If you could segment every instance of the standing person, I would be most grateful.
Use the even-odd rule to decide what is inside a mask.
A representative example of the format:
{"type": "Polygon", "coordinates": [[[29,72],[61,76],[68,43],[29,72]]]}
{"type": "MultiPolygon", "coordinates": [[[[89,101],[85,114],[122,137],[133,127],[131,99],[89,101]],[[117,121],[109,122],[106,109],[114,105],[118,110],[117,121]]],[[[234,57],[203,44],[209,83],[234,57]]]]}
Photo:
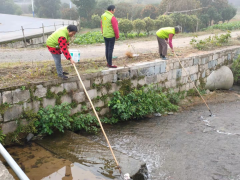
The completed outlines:
{"type": "Polygon", "coordinates": [[[115,7],[114,5],[110,5],[105,12],[101,17],[101,28],[102,32],[105,42],[105,51],[107,62],[107,66],[110,68],[117,68],[117,66],[113,65],[112,64],[112,57],[115,41],[116,40],[118,40],[119,36],[118,22],[114,15],[115,11],[115,7]]]}
{"type": "Polygon", "coordinates": [[[174,51],[172,43],[172,39],[174,35],[180,33],[181,31],[181,27],[179,26],[175,27],[167,27],[159,29],[156,33],[159,47],[159,50],[160,58],[164,59],[162,60],[167,60],[166,55],[167,55],[168,43],[169,45],[172,50],[173,53],[174,51]]]}
{"type": "Polygon", "coordinates": [[[69,42],[70,38],[74,36],[78,30],[77,31],[77,26],[73,25],[69,25],[69,26],[61,28],[55,31],[52,35],[48,37],[46,44],[48,48],[48,49],[52,55],[55,62],[56,67],[58,76],[62,78],[63,79],[68,79],[67,75],[69,74],[67,72],[63,72],[61,62],[61,54],[63,53],[67,60],[71,60],[70,61],[73,65],[75,62],[73,61],[71,56],[68,50],[69,42]]]}

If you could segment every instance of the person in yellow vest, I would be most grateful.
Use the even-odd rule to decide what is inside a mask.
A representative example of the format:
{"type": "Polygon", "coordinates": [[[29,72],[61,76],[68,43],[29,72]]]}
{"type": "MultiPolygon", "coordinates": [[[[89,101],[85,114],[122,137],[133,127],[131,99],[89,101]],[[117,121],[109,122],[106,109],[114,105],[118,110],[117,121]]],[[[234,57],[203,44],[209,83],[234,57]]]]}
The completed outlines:
{"type": "Polygon", "coordinates": [[[73,65],[75,63],[72,59],[72,58],[68,50],[69,42],[70,38],[74,36],[78,30],[77,31],[77,26],[73,25],[68,25],[70,26],[59,28],[61,29],[56,30],[53,34],[49,36],[46,42],[48,49],[52,55],[53,59],[54,59],[57,71],[58,76],[63,79],[68,79],[67,75],[69,74],[67,72],[63,72],[61,62],[61,54],[63,53],[66,59],[70,61],[73,65]]]}
{"type": "Polygon", "coordinates": [[[164,60],[167,60],[166,54],[167,56],[168,43],[169,45],[172,50],[173,53],[174,51],[172,43],[172,39],[174,35],[180,33],[181,31],[181,27],[179,26],[175,27],[167,27],[159,29],[156,33],[159,47],[159,51],[160,57],[161,58],[164,60]]]}
{"type": "Polygon", "coordinates": [[[112,62],[112,57],[115,41],[116,40],[118,40],[119,36],[118,22],[114,15],[115,11],[115,7],[114,5],[110,5],[105,12],[101,17],[101,28],[102,32],[105,42],[105,51],[107,62],[107,67],[112,68],[117,68],[117,66],[113,65],[112,62]]]}

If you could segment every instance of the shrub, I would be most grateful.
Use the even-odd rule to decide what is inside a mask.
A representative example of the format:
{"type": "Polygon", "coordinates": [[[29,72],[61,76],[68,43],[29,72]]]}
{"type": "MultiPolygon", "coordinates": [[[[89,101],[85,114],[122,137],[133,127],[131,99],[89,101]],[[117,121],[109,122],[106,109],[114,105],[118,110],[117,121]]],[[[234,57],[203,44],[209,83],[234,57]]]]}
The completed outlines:
{"type": "Polygon", "coordinates": [[[235,83],[239,83],[240,77],[240,56],[239,54],[238,58],[233,61],[233,64],[231,68],[233,72],[234,77],[234,81],[235,83]]]}
{"type": "Polygon", "coordinates": [[[119,24],[119,28],[120,32],[123,32],[125,36],[126,37],[127,37],[127,33],[131,32],[133,29],[133,25],[131,21],[127,19],[123,19],[121,20],[120,20],[119,24]]]}
{"type": "Polygon", "coordinates": [[[0,128],[0,143],[3,143],[4,140],[6,135],[5,136],[0,128]]]}
{"type": "Polygon", "coordinates": [[[156,27],[159,29],[163,27],[170,27],[174,26],[173,20],[170,16],[166,15],[163,15],[159,16],[157,20],[161,21],[157,23],[159,24],[156,24],[161,27],[156,27]]]}
{"type": "Polygon", "coordinates": [[[124,96],[119,92],[115,92],[113,97],[109,103],[108,105],[110,108],[112,113],[113,119],[118,119],[122,121],[125,121],[131,119],[138,119],[143,117],[148,114],[156,112],[164,113],[167,111],[175,111],[179,108],[177,106],[170,103],[166,95],[159,90],[155,90],[152,86],[147,87],[149,88],[144,88],[144,87],[139,90],[136,89],[124,96]]]}
{"type": "Polygon", "coordinates": [[[156,6],[152,5],[147,5],[142,9],[141,16],[144,17],[149,17],[153,19],[155,19],[159,14],[158,15],[158,10],[156,6]]]}
{"type": "Polygon", "coordinates": [[[143,30],[144,30],[146,25],[146,24],[143,20],[139,19],[137,19],[133,21],[133,25],[136,32],[137,30],[138,37],[139,35],[142,29],[143,30]]]}
{"type": "Polygon", "coordinates": [[[150,34],[150,31],[154,30],[154,20],[153,20],[149,17],[147,17],[143,19],[146,24],[145,29],[148,35],[150,34]]]}
{"type": "Polygon", "coordinates": [[[228,33],[220,35],[221,36],[216,35],[211,37],[212,36],[208,36],[210,37],[203,40],[199,40],[199,41],[194,38],[192,39],[190,43],[193,47],[198,49],[201,50],[206,50],[213,49],[215,47],[220,47],[226,45],[229,41],[229,40],[231,37],[230,30],[228,33]]]}
{"type": "Polygon", "coordinates": [[[91,20],[92,18],[92,27],[95,28],[100,28],[101,27],[100,23],[101,19],[99,15],[94,15],[96,14],[92,15],[91,20]]]}
{"type": "Polygon", "coordinates": [[[36,126],[40,134],[47,134],[51,135],[54,131],[55,130],[57,130],[61,132],[64,132],[64,129],[70,129],[71,126],[70,122],[72,122],[72,118],[70,116],[70,111],[71,107],[69,105],[65,104],[60,104],[62,105],[57,105],[53,107],[51,106],[46,107],[48,108],[43,108],[39,110],[38,115],[40,116],[38,121],[35,122],[35,126],[36,126]]]}

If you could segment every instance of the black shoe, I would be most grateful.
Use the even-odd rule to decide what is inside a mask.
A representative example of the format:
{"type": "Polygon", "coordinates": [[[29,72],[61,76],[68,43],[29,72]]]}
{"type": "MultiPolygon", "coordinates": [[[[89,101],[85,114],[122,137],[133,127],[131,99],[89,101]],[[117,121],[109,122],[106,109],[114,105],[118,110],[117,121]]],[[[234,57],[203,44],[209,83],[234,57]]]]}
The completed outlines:
{"type": "Polygon", "coordinates": [[[160,58],[163,58],[163,56],[164,55],[160,54],[160,58]]]}
{"type": "Polygon", "coordinates": [[[64,80],[68,79],[68,76],[63,75],[58,77],[62,78],[64,80]]]}
{"type": "Polygon", "coordinates": [[[63,72],[63,75],[69,75],[69,73],[65,72],[63,72]]]}

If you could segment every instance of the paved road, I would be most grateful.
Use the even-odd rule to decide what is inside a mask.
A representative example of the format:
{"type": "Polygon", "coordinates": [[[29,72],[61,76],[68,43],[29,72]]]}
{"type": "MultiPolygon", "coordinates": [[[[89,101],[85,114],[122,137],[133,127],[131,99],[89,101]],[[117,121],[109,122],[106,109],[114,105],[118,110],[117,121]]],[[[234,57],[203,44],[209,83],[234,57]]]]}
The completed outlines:
{"type": "MultiPolygon", "coordinates": [[[[18,62],[37,61],[52,60],[52,56],[46,48],[40,48],[36,49],[0,49],[1,56],[0,61],[1,62],[18,62]]],[[[158,48],[157,40],[152,40],[154,41],[144,41],[138,42],[134,41],[131,43],[126,43],[130,41],[122,41],[116,42],[115,48],[114,51],[114,56],[119,56],[117,57],[125,56],[126,51],[130,49],[130,51],[134,49],[133,53],[148,53],[157,52],[158,48]]],[[[80,51],[81,55],[81,59],[89,59],[104,58],[105,54],[105,45],[103,44],[100,44],[96,45],[88,45],[75,48],[74,47],[72,48],[77,49],[80,51]]],[[[185,37],[187,38],[182,38],[174,39],[173,42],[174,47],[189,47],[192,37],[185,37]]],[[[236,31],[231,33],[232,37],[234,38],[240,35],[240,31],[236,31]]],[[[210,36],[211,35],[202,35],[204,36],[199,36],[198,39],[204,39],[210,36]]]]}
{"type": "Polygon", "coordinates": [[[37,18],[21,16],[4,14],[0,14],[0,42],[2,42],[19,38],[22,38],[23,36],[21,28],[22,25],[25,30],[24,29],[25,36],[28,36],[42,33],[42,24],[44,24],[45,28],[44,27],[45,32],[50,32],[55,30],[54,23],[59,26],[55,27],[58,28],[63,27],[63,21],[65,25],[69,23],[70,23],[74,22],[72,21],[57,19],[51,19],[37,18]],[[27,29],[29,28],[38,28],[36,29],[27,29]],[[6,32],[8,31],[15,31],[13,32],[6,32]],[[51,27],[46,27],[48,26],[53,26],[51,27]]]}

